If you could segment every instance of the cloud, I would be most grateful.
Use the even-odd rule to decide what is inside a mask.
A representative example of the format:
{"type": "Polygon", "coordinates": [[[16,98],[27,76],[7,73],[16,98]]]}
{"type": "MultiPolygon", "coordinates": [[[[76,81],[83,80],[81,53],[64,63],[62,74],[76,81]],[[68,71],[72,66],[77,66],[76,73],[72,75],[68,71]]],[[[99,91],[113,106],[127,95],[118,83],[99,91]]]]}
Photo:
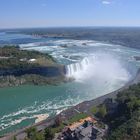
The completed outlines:
{"type": "Polygon", "coordinates": [[[103,4],[107,5],[111,4],[111,2],[106,0],[103,0],[102,3],[103,4]]]}

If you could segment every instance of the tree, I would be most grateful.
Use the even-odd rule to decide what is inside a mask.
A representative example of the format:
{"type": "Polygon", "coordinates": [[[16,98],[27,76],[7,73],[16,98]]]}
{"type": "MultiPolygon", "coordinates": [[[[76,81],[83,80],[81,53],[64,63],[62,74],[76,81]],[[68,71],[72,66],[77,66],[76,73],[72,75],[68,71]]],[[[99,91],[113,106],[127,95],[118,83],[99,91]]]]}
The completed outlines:
{"type": "Polygon", "coordinates": [[[16,136],[14,136],[12,140],[17,140],[16,136]]]}
{"type": "Polygon", "coordinates": [[[62,122],[60,118],[61,117],[56,117],[55,122],[55,126],[57,126],[55,127],[60,126],[61,122],[62,122]]]}
{"type": "Polygon", "coordinates": [[[36,132],[38,133],[35,133],[34,140],[45,140],[44,135],[44,134],[40,132],[36,132]]]}
{"type": "Polygon", "coordinates": [[[35,135],[37,132],[36,128],[35,127],[31,127],[27,129],[26,130],[25,132],[27,133],[27,137],[30,139],[32,139],[35,135]]]}
{"type": "Polygon", "coordinates": [[[54,138],[54,134],[51,130],[50,128],[46,128],[44,134],[45,140],[52,140],[54,138]]]}
{"type": "Polygon", "coordinates": [[[98,108],[95,106],[93,107],[92,107],[90,111],[92,111],[90,112],[94,114],[94,115],[98,112],[98,108]]]}
{"type": "Polygon", "coordinates": [[[44,140],[44,134],[42,132],[38,132],[36,128],[34,127],[30,127],[32,128],[28,128],[26,131],[27,135],[27,139],[26,137],[25,140],[44,140]]]}
{"type": "Polygon", "coordinates": [[[101,105],[98,110],[98,113],[99,117],[103,119],[107,113],[106,106],[105,105],[101,105]]]}

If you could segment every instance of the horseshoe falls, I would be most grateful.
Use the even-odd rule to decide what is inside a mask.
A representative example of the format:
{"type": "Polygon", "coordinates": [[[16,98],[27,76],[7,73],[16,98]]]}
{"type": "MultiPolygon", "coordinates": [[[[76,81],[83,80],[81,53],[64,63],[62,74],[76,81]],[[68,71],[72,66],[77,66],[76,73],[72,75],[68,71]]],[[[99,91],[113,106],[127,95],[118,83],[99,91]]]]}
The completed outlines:
{"type": "Polygon", "coordinates": [[[17,87],[1,88],[0,91],[0,106],[3,108],[0,108],[0,134],[6,133],[35,123],[39,115],[44,114],[51,116],[53,116],[65,109],[86,100],[90,100],[106,94],[113,91],[117,90],[123,86],[132,79],[133,79],[136,74],[137,70],[139,69],[140,63],[134,59],[134,56],[140,56],[140,51],[137,49],[127,47],[120,45],[103,42],[99,41],[91,40],[81,40],[60,38],[33,38],[32,36],[19,34],[12,34],[5,33],[1,38],[2,42],[6,42],[15,43],[19,45],[21,49],[30,50],[35,50],[41,52],[50,54],[58,63],[64,65],[65,69],[65,74],[66,78],[72,78],[71,82],[62,83],[55,86],[54,85],[40,86],[26,85],[17,87]],[[10,40],[4,40],[8,38],[10,40]]]}

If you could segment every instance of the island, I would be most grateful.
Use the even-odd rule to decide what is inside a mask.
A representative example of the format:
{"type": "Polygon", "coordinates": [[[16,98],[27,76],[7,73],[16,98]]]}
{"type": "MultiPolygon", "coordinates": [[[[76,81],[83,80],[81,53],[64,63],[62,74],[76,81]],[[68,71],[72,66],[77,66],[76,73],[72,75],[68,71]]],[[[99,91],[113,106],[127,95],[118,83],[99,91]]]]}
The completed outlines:
{"type": "Polygon", "coordinates": [[[44,85],[51,84],[56,84],[64,81],[65,79],[65,67],[62,65],[58,64],[54,58],[48,54],[35,51],[31,50],[32,51],[23,50],[18,46],[2,46],[4,47],[0,47],[0,87],[15,86],[17,86],[25,84],[44,85]]]}

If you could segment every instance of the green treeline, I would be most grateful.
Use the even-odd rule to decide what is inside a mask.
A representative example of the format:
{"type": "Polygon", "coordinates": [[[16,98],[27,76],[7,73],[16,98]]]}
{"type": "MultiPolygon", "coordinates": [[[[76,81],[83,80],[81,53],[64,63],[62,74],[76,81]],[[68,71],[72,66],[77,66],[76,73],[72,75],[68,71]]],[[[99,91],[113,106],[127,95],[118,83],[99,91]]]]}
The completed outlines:
{"type": "Polygon", "coordinates": [[[5,47],[0,47],[0,68],[2,69],[7,68],[5,69],[10,68],[23,68],[37,66],[43,65],[52,64],[55,62],[53,58],[50,55],[38,52],[39,51],[35,51],[31,50],[33,51],[22,50],[17,46],[3,46],[5,47]],[[37,60],[33,63],[29,63],[30,58],[31,59],[35,59],[37,60]],[[43,63],[44,62],[46,63],[43,63]]]}
{"type": "Polygon", "coordinates": [[[131,86],[127,89],[121,92],[117,95],[117,97],[116,101],[118,105],[117,106],[117,107],[112,115],[106,115],[105,119],[108,124],[110,129],[107,139],[110,140],[139,140],[140,138],[140,84],[136,85],[131,86]]]}

